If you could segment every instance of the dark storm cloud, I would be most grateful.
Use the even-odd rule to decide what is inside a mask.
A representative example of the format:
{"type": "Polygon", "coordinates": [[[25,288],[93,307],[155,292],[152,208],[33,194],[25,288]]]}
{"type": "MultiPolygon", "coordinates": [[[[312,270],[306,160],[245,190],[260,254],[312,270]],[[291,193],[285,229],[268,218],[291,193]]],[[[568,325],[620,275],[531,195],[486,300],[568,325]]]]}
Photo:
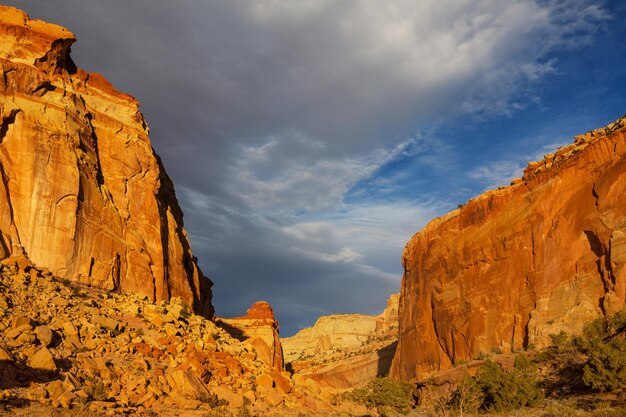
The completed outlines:
{"type": "MultiPolygon", "coordinates": [[[[380,169],[402,155],[419,128],[436,126],[462,114],[509,114],[524,106],[536,94],[529,85],[555,70],[548,54],[555,48],[582,41],[607,17],[597,4],[581,0],[556,2],[477,0],[443,2],[439,0],[347,1],[228,0],[214,1],[111,0],[107,1],[8,1],[36,17],[67,26],[78,35],[73,54],[78,67],[104,74],[117,88],[138,97],[150,126],[152,142],[175,182],[194,249],[205,272],[215,280],[215,302],[219,315],[238,315],[255,299],[271,300],[287,333],[304,323],[311,324],[319,314],[354,311],[380,312],[389,293],[399,290],[400,260],[403,243],[429,218],[450,205],[450,201],[433,201],[423,197],[390,202],[345,202],[345,194],[361,180],[375,178],[380,169]]],[[[420,157],[432,165],[453,165],[455,155],[437,149],[420,157]]],[[[478,176],[497,175],[491,171],[476,171],[478,176]]]]}

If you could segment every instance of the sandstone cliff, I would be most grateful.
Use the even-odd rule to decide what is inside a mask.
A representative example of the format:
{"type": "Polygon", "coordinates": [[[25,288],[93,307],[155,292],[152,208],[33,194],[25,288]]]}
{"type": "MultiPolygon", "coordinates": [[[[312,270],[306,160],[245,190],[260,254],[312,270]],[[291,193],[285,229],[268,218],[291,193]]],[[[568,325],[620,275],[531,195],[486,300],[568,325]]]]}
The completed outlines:
{"type": "Polygon", "coordinates": [[[274,316],[273,310],[270,304],[263,301],[255,302],[247,311],[247,315],[233,318],[218,318],[217,323],[227,330],[235,337],[249,344],[255,348],[258,356],[257,359],[265,364],[270,368],[275,370],[282,371],[284,367],[283,352],[279,337],[279,325],[274,316]]]}
{"type": "Polygon", "coordinates": [[[320,317],[313,327],[304,329],[291,337],[281,339],[287,367],[294,372],[294,380],[310,384],[311,380],[320,388],[344,389],[359,386],[378,376],[387,376],[396,347],[398,319],[398,304],[399,294],[393,294],[388,300],[386,309],[378,316],[355,314],[334,315],[320,317]]]}
{"type": "Polygon", "coordinates": [[[0,130],[0,259],[17,254],[27,255],[38,267],[46,268],[56,275],[103,288],[147,295],[156,301],[179,297],[197,312],[212,318],[210,281],[202,275],[192,254],[172,183],[149,142],[148,129],[135,99],[117,91],[98,74],[88,74],[76,68],[70,56],[70,47],[75,40],[74,35],[62,27],[35,20],[16,9],[0,6],[0,130]]]}
{"type": "Polygon", "coordinates": [[[404,274],[400,300],[399,341],[391,372],[395,378],[410,381],[422,378],[431,372],[448,368],[454,363],[496,349],[504,351],[546,346],[550,335],[564,330],[573,333],[581,331],[583,323],[603,314],[610,314],[624,307],[626,280],[626,117],[608,126],[575,138],[575,143],[560,149],[527,167],[522,178],[513,181],[511,186],[484,193],[448,215],[434,220],[408,242],[403,255],[404,274]]]}

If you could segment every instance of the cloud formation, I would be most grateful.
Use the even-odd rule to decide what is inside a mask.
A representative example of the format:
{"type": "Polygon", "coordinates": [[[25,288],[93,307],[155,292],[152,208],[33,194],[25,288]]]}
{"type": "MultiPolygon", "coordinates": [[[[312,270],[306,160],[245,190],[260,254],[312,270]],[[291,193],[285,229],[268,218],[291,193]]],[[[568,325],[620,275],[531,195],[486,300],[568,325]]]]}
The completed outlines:
{"type": "MultiPolygon", "coordinates": [[[[446,140],[436,137],[437,128],[459,120],[511,115],[538,99],[537,84],[556,71],[555,50],[582,46],[609,19],[602,3],[583,0],[544,1],[526,0],[436,0],[342,1],[238,0],[209,2],[149,0],[94,2],[31,0],[6,2],[25,9],[33,16],[65,25],[79,36],[73,54],[79,67],[103,73],[115,86],[138,97],[151,128],[153,141],[177,187],[194,249],[206,273],[215,281],[215,303],[219,315],[237,315],[256,299],[267,299],[274,304],[287,334],[303,324],[312,324],[318,314],[359,311],[373,313],[382,309],[387,295],[399,289],[401,251],[406,240],[430,219],[455,203],[430,189],[438,186],[418,181],[421,173],[449,169],[463,159],[446,140]],[[410,162],[411,170],[396,169],[410,162]]],[[[469,178],[493,185],[520,167],[505,162],[474,170],[469,178]]]]}

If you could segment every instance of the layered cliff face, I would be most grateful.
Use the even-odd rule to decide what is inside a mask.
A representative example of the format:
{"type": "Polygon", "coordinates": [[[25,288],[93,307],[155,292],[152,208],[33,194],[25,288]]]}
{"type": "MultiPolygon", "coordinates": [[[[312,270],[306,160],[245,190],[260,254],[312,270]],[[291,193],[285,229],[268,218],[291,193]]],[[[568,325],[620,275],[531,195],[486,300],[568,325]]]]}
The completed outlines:
{"type": "Polygon", "coordinates": [[[410,381],[422,378],[431,372],[448,368],[457,361],[472,358],[496,348],[504,351],[546,346],[550,335],[562,331],[575,333],[580,331],[584,323],[602,314],[611,314],[624,307],[626,280],[626,117],[608,126],[575,138],[575,143],[546,156],[543,160],[529,165],[521,179],[514,180],[510,186],[485,193],[445,216],[434,220],[408,242],[403,255],[404,274],[400,300],[399,341],[391,372],[395,378],[410,381]]]}
{"type": "Polygon", "coordinates": [[[273,310],[270,304],[264,301],[260,301],[253,304],[247,311],[246,315],[234,318],[220,318],[216,321],[227,330],[235,337],[249,344],[254,347],[257,353],[257,360],[267,365],[270,369],[282,371],[284,367],[283,352],[279,336],[279,326],[278,322],[275,318],[273,310]]]}
{"type": "Polygon", "coordinates": [[[281,339],[285,360],[288,368],[294,371],[294,380],[303,383],[308,380],[313,382],[321,388],[346,389],[361,385],[378,376],[387,376],[396,347],[398,322],[398,306],[399,294],[394,294],[388,300],[386,309],[378,316],[351,314],[324,316],[319,318],[313,327],[304,329],[291,337],[281,339]]]}
{"type": "Polygon", "coordinates": [[[46,268],[56,275],[103,288],[148,295],[154,302],[179,297],[198,313],[212,318],[210,281],[202,275],[192,254],[172,184],[150,144],[147,127],[135,99],[117,91],[99,75],[86,73],[76,68],[70,57],[70,47],[75,40],[74,35],[62,27],[31,19],[19,10],[0,5],[0,91],[0,221],[0,258],[23,253],[38,267],[46,268]]]}

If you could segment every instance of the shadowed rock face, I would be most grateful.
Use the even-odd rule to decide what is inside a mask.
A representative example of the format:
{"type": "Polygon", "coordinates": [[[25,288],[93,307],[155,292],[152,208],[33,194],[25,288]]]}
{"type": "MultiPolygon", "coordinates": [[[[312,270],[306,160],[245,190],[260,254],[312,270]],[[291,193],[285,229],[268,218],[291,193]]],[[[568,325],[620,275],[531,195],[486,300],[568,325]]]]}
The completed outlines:
{"type": "Polygon", "coordinates": [[[395,378],[411,381],[421,378],[432,372],[449,368],[454,362],[476,357],[495,348],[505,351],[547,345],[550,335],[562,330],[573,333],[580,332],[584,323],[602,314],[611,314],[624,307],[626,283],[626,119],[622,118],[609,126],[576,138],[575,143],[546,156],[542,161],[529,164],[522,178],[513,181],[511,186],[484,193],[448,215],[434,220],[408,242],[403,255],[404,274],[400,300],[399,342],[391,372],[395,378]]]}
{"type": "Polygon", "coordinates": [[[135,99],[116,90],[98,74],[89,74],[76,68],[70,57],[70,46],[75,40],[74,35],[62,27],[31,19],[18,9],[0,6],[0,135],[0,258],[24,253],[38,267],[46,268],[56,275],[103,288],[148,295],[154,302],[179,297],[199,314],[212,318],[211,283],[200,271],[192,254],[172,183],[150,144],[147,127],[135,99]]]}

